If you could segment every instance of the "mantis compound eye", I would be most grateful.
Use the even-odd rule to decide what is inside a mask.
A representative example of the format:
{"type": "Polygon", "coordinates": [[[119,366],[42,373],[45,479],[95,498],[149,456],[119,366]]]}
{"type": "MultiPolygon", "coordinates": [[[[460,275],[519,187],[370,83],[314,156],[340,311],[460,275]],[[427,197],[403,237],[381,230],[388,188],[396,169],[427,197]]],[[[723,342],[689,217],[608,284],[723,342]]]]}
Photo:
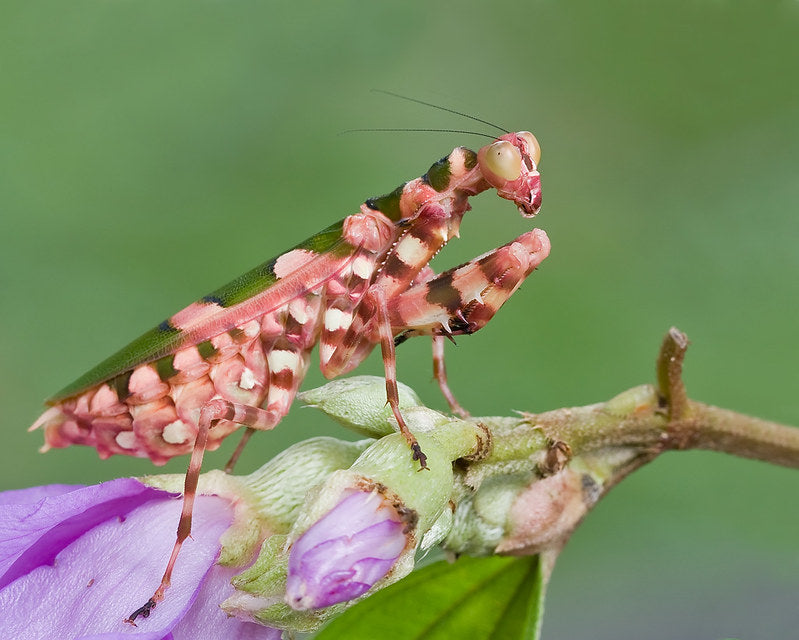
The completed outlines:
{"type": "Polygon", "coordinates": [[[485,149],[483,160],[485,167],[496,176],[508,181],[513,181],[519,178],[521,171],[521,152],[511,143],[505,140],[501,140],[488,145],[485,149]]]}
{"type": "Polygon", "coordinates": [[[517,136],[525,141],[531,159],[536,166],[540,163],[541,153],[541,148],[539,143],[535,136],[528,131],[517,132],[517,136]]]}

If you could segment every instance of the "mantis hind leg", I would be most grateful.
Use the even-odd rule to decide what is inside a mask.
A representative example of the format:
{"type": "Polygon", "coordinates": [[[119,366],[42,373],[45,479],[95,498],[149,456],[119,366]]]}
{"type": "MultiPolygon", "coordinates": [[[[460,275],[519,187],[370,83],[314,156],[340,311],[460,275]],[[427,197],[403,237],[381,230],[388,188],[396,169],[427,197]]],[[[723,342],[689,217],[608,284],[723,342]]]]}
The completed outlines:
{"type": "Polygon", "coordinates": [[[270,430],[283,418],[274,412],[242,404],[235,403],[219,398],[211,400],[202,407],[198,424],[198,432],[185,478],[182,509],[177,529],[176,539],[159,586],[149,600],[126,618],[124,622],[135,625],[135,620],[140,617],[147,618],[159,602],[163,601],[166,591],[171,583],[172,573],[183,543],[190,536],[193,510],[201,467],[207,444],[209,430],[222,419],[246,426],[251,430],[270,430]]]}
{"type": "Polygon", "coordinates": [[[237,462],[253,433],[255,433],[256,429],[248,427],[243,434],[236,448],[224,468],[224,472],[228,474],[232,473],[237,462]]]}
{"type": "Polygon", "coordinates": [[[432,335],[433,367],[434,376],[445,399],[452,412],[460,418],[469,418],[471,414],[463,408],[455,397],[448,384],[444,355],[444,348],[445,344],[443,335],[432,335]]]}

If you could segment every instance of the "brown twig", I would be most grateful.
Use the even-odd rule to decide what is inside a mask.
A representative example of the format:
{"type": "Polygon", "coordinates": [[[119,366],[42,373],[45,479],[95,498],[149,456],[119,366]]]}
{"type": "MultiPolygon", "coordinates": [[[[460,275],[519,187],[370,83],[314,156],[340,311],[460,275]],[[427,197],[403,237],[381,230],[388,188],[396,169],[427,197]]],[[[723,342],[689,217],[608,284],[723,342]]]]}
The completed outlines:
{"type": "MultiPolygon", "coordinates": [[[[481,418],[488,424],[502,420],[503,427],[495,430],[495,449],[506,462],[516,456],[515,450],[521,442],[540,449],[538,464],[545,464],[546,451],[541,445],[545,442],[562,442],[574,457],[608,449],[616,449],[637,452],[640,460],[649,461],[665,450],[700,449],[713,450],[799,469],[799,429],[712,406],[688,399],[681,377],[684,357],[689,342],[686,335],[672,327],[663,340],[657,361],[657,384],[632,388],[604,403],[555,410],[539,414],[523,414],[523,419],[510,427],[505,419],[481,418]]],[[[500,458],[486,460],[488,464],[500,462],[500,458]]],[[[531,455],[528,449],[523,455],[531,455]]]]}
{"type": "Polygon", "coordinates": [[[687,336],[675,327],[671,327],[663,340],[656,364],[656,373],[658,390],[662,405],[666,409],[669,420],[673,421],[684,417],[687,406],[687,396],[682,377],[683,362],[689,342],[687,336]]]}

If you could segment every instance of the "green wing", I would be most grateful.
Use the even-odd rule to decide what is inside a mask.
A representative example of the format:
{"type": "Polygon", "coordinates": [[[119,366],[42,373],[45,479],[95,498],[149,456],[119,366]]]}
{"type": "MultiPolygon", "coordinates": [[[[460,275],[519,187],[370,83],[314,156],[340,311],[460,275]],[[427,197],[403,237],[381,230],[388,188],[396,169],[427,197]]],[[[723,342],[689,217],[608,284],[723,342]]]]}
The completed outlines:
{"type": "MultiPolygon", "coordinates": [[[[206,346],[214,349],[200,340],[192,340],[180,329],[173,326],[170,318],[148,331],[80,377],[47,400],[47,404],[54,405],[113,378],[112,385],[127,387],[127,380],[135,366],[157,360],[158,373],[172,371],[172,357],[175,351],[190,344],[200,344],[201,354],[206,346]]],[[[219,309],[215,314],[204,319],[206,323],[222,324],[232,308],[273,287],[279,281],[274,271],[275,264],[280,256],[276,256],[202,298],[193,304],[200,308],[214,305],[219,309]]],[[[343,219],[295,246],[290,250],[303,249],[317,254],[344,258],[353,253],[353,247],[342,238],[343,219]]],[[[261,311],[266,313],[288,302],[290,298],[261,311]]],[[[303,269],[280,280],[285,282],[289,277],[302,278],[303,269]]]]}

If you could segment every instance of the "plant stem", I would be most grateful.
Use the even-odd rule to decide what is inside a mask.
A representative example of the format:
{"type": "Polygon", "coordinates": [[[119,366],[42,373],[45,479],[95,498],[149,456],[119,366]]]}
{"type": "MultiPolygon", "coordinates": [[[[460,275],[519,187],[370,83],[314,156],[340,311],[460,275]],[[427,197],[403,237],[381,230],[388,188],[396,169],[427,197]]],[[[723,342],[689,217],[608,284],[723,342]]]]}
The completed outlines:
{"type": "Polygon", "coordinates": [[[690,401],[688,413],[692,416],[682,428],[688,433],[688,448],[713,450],[799,469],[799,428],[784,425],[698,402],[690,401]]]}
{"type": "Polygon", "coordinates": [[[671,328],[664,338],[656,364],[656,385],[644,385],[627,390],[605,403],[555,410],[539,414],[524,414],[521,420],[506,418],[480,418],[486,423],[492,425],[494,433],[494,452],[485,462],[489,465],[514,460],[529,460],[535,463],[541,475],[549,475],[547,457],[556,448],[572,457],[615,449],[635,454],[635,465],[625,464],[624,475],[667,450],[702,449],[718,451],[799,469],[799,429],[724,409],[688,399],[682,379],[683,360],[689,343],[687,336],[675,328],[671,328]]]}
{"type": "MultiPolygon", "coordinates": [[[[503,453],[489,458],[488,463],[527,457],[540,446],[541,436],[550,443],[562,442],[568,445],[574,457],[607,449],[623,448],[656,455],[666,450],[707,449],[799,469],[799,429],[687,399],[684,418],[670,421],[662,407],[654,387],[647,385],[628,390],[606,403],[560,409],[538,414],[526,414],[510,428],[503,418],[503,428],[494,430],[495,450],[503,453]]],[[[495,425],[495,418],[480,418],[484,423],[495,425]]]]}

